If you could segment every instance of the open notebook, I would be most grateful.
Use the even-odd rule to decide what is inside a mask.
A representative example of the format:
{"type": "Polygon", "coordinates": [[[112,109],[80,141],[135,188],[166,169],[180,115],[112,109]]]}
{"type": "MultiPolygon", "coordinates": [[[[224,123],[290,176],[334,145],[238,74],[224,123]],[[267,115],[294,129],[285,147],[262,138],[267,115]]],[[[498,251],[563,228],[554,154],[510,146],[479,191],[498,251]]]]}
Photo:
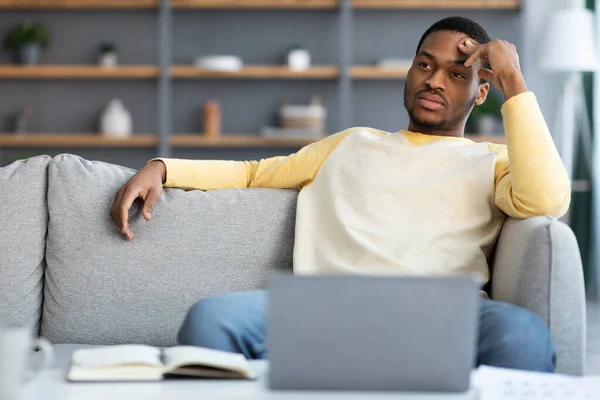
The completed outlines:
{"type": "Polygon", "coordinates": [[[117,345],[97,348],[76,350],[73,354],[70,367],[66,379],[73,382],[80,381],[156,381],[171,377],[220,378],[241,379],[254,379],[255,377],[247,360],[242,354],[238,354],[191,346],[177,346],[165,349],[142,345],[117,345]]]}

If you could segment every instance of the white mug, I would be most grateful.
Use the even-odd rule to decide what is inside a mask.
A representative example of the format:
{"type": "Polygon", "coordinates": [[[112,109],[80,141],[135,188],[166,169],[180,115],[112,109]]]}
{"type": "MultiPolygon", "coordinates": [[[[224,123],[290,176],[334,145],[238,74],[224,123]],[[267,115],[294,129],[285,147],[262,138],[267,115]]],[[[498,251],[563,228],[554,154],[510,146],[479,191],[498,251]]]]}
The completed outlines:
{"type": "Polygon", "coordinates": [[[47,340],[39,338],[33,338],[28,328],[24,327],[0,327],[0,400],[18,400],[24,384],[32,380],[42,369],[50,367],[53,363],[54,355],[51,344],[47,340]],[[35,348],[39,348],[42,355],[41,361],[31,370],[27,369],[29,358],[31,353],[35,348]]]}

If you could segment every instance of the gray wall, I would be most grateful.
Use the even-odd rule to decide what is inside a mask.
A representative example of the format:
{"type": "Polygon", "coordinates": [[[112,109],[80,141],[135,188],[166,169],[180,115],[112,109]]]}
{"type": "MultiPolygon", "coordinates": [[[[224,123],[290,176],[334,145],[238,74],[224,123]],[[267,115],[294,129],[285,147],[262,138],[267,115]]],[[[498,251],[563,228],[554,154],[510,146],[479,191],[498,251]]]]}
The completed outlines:
{"type": "MultiPolygon", "coordinates": [[[[338,11],[312,11],[174,10],[173,15],[173,63],[190,64],[196,56],[204,54],[239,54],[249,64],[281,63],[289,46],[297,43],[311,50],[314,64],[337,64],[339,59],[338,11]]],[[[120,97],[132,113],[136,133],[155,133],[157,129],[157,80],[88,81],[50,80],[0,80],[0,132],[9,129],[8,117],[23,104],[32,104],[36,109],[30,129],[34,132],[96,132],[98,115],[111,98],[120,97]]],[[[224,132],[238,134],[256,133],[263,125],[275,123],[277,107],[283,98],[290,97],[296,102],[306,102],[312,94],[322,94],[328,109],[327,130],[332,133],[347,127],[339,125],[338,80],[307,80],[291,81],[269,80],[184,80],[173,82],[173,131],[177,133],[201,132],[201,107],[206,100],[217,98],[223,103],[224,132]]],[[[158,27],[156,11],[4,11],[0,12],[0,33],[2,37],[11,25],[24,19],[42,20],[48,25],[52,36],[52,46],[46,51],[44,61],[50,63],[95,63],[95,49],[104,39],[119,42],[121,64],[156,64],[158,58],[157,41],[158,27]]],[[[370,64],[382,57],[412,58],[420,35],[433,22],[449,15],[463,15],[477,20],[487,29],[492,37],[500,37],[521,45],[521,14],[517,11],[463,11],[455,10],[433,11],[380,11],[354,10],[354,64],[370,64]]],[[[368,81],[354,81],[352,125],[369,126],[390,131],[406,128],[408,120],[402,104],[403,81],[368,81]]],[[[18,157],[35,153],[54,154],[68,152],[138,168],[149,158],[157,154],[151,149],[66,149],[0,149],[0,165],[4,165],[18,157]]],[[[253,159],[294,152],[298,148],[262,148],[223,149],[173,149],[173,157],[202,158],[253,159]]]]}

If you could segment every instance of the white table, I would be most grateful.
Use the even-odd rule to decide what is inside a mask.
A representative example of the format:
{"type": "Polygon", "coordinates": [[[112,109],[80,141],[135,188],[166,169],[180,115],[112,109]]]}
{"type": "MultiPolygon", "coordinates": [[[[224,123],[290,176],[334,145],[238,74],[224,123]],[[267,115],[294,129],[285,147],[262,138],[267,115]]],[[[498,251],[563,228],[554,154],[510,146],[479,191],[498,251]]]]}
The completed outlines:
{"type": "Polygon", "coordinates": [[[241,399],[264,400],[305,399],[320,400],[339,399],[360,400],[364,399],[385,400],[401,400],[405,399],[426,400],[439,400],[443,399],[464,400],[473,400],[477,399],[475,388],[464,394],[431,394],[368,392],[327,392],[305,391],[269,391],[267,379],[268,363],[263,361],[252,361],[252,366],[260,377],[255,381],[204,380],[175,380],[159,382],[143,383],[70,383],[65,380],[66,370],[58,368],[44,371],[32,382],[24,387],[22,400],[126,400],[169,400],[173,399],[182,400],[202,400],[241,399]]]}

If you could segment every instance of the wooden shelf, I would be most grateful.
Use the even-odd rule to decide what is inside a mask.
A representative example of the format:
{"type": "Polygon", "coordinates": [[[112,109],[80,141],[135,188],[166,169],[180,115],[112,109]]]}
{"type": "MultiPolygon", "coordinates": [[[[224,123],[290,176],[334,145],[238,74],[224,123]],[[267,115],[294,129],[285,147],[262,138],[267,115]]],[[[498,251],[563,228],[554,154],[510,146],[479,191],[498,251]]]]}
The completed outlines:
{"type": "Polygon", "coordinates": [[[373,66],[356,66],[351,68],[351,76],[356,79],[402,79],[406,78],[408,72],[408,68],[385,68],[373,66]]]}
{"type": "MultiPolygon", "coordinates": [[[[0,65],[0,79],[153,79],[158,77],[159,71],[157,67],[151,66],[133,65],[108,68],[92,65],[43,65],[31,66],[9,65],[0,65]]],[[[173,66],[172,71],[173,78],[184,78],[215,79],[219,78],[240,79],[336,79],[339,75],[339,68],[331,66],[315,66],[306,71],[294,71],[284,66],[248,66],[237,72],[221,72],[197,68],[193,66],[173,66]]]]}
{"type": "Polygon", "coordinates": [[[149,79],[158,77],[158,68],[153,66],[133,65],[125,65],[114,67],[103,67],[92,65],[41,65],[31,66],[9,65],[0,65],[0,79],[106,79],[149,79]]]}
{"type": "MultiPolygon", "coordinates": [[[[0,79],[151,79],[158,78],[159,71],[157,67],[140,65],[125,65],[109,68],[92,65],[43,65],[31,66],[9,65],[0,65],[0,79]]],[[[247,66],[236,72],[225,72],[215,71],[189,66],[172,66],[171,74],[175,78],[217,79],[221,78],[236,79],[337,79],[339,75],[339,68],[332,66],[315,66],[306,71],[294,71],[284,66],[247,66]]],[[[356,79],[402,79],[406,77],[408,69],[390,68],[382,68],[371,66],[354,66],[351,71],[352,77],[356,79]]]]}
{"type": "MultiPolygon", "coordinates": [[[[136,134],[129,138],[107,138],[94,133],[80,134],[28,134],[18,135],[5,133],[0,135],[0,147],[153,147],[158,145],[158,138],[152,134],[136,134]]],[[[323,138],[289,139],[281,138],[275,139],[262,137],[254,135],[224,135],[218,138],[208,138],[199,133],[195,134],[181,134],[171,135],[170,144],[175,147],[301,147],[315,142],[323,138]]],[[[476,142],[488,142],[505,144],[505,136],[482,135],[466,134],[465,137],[476,142]]]]}
{"type": "Polygon", "coordinates": [[[520,0],[352,0],[353,8],[370,9],[518,9],[520,6],[520,0]]]}
{"type": "Polygon", "coordinates": [[[129,138],[108,138],[95,134],[24,134],[20,135],[10,134],[0,134],[0,147],[153,147],[157,145],[158,141],[156,135],[144,134],[135,135],[129,138]]]}
{"type": "Polygon", "coordinates": [[[208,138],[200,134],[179,134],[171,136],[170,142],[172,146],[177,147],[267,147],[301,147],[316,142],[322,138],[300,139],[278,139],[264,138],[259,136],[241,135],[224,135],[219,138],[208,138]]]}
{"type": "Polygon", "coordinates": [[[154,9],[158,7],[158,0],[0,0],[0,9],[154,9]]]}
{"type": "Polygon", "coordinates": [[[223,72],[204,69],[193,66],[174,66],[171,71],[173,78],[227,78],[250,79],[336,79],[339,75],[339,68],[332,66],[315,66],[306,71],[294,71],[285,66],[247,66],[236,72],[223,72]]]}
{"type": "MultiPolygon", "coordinates": [[[[0,147],[153,147],[158,145],[158,138],[151,134],[138,134],[128,138],[108,138],[95,134],[26,134],[18,135],[6,133],[0,135],[0,147]]],[[[319,140],[318,138],[312,139],[274,139],[245,135],[228,135],[217,138],[208,138],[199,134],[181,134],[171,136],[170,141],[174,147],[301,147],[319,140]]]]}
{"type": "MultiPolygon", "coordinates": [[[[208,138],[199,133],[197,134],[178,134],[171,136],[170,142],[173,147],[216,147],[220,146],[229,147],[273,146],[271,147],[284,146],[296,146],[301,147],[318,141],[324,138],[290,139],[279,139],[265,138],[253,135],[224,135],[219,138],[208,138]]],[[[465,137],[476,142],[488,142],[500,144],[506,144],[505,137],[501,135],[493,135],[465,134],[465,137]]]]}
{"type": "Polygon", "coordinates": [[[243,8],[248,9],[334,9],[338,7],[338,0],[171,0],[172,7],[177,8],[221,9],[239,9],[243,8]]]}
{"type": "MultiPolygon", "coordinates": [[[[353,7],[364,9],[496,9],[519,9],[521,0],[353,0],[353,7]]],[[[336,9],[339,5],[339,0],[170,0],[173,8],[202,9],[336,9]]],[[[0,9],[156,9],[158,5],[158,0],[0,0],[0,9]]]]}

